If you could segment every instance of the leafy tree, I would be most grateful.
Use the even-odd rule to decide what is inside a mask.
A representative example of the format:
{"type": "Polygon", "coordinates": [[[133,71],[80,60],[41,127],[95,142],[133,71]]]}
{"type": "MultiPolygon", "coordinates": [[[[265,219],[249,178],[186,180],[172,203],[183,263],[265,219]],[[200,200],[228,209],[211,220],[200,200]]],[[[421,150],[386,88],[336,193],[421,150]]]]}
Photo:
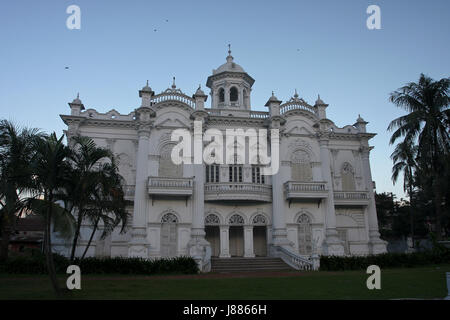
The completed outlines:
{"type": "Polygon", "coordinates": [[[396,105],[406,110],[409,113],[394,120],[388,125],[388,130],[394,131],[390,140],[390,144],[394,144],[398,139],[403,137],[405,141],[417,142],[418,149],[417,156],[421,166],[421,171],[427,175],[430,179],[433,192],[433,200],[435,215],[436,234],[439,240],[442,235],[441,221],[442,219],[443,188],[442,174],[445,170],[446,164],[446,158],[449,152],[449,121],[450,117],[449,102],[449,92],[450,78],[446,78],[436,81],[422,74],[417,83],[411,82],[390,94],[390,101],[396,105]]]}

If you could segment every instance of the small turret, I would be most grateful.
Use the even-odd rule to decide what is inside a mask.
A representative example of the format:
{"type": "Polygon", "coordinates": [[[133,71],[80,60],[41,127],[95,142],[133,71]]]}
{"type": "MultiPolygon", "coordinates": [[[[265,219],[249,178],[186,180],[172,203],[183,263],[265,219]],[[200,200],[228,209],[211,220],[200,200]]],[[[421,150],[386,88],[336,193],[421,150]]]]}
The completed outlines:
{"type": "Polygon", "coordinates": [[[275,95],[274,97],[274,93],[272,90],[272,94],[268,101],[266,102],[265,106],[269,108],[269,113],[271,117],[280,115],[280,106],[281,102],[275,95]]]}
{"type": "Polygon", "coordinates": [[[320,95],[318,95],[318,99],[316,101],[314,106],[317,110],[317,115],[319,118],[320,119],[326,119],[326,109],[328,106],[328,104],[324,103],[322,99],[321,100],[320,95]]]}
{"type": "Polygon", "coordinates": [[[78,93],[76,98],[70,103],[69,104],[69,105],[71,109],[71,115],[80,115],[81,110],[83,110],[85,109],[83,103],[82,105],[82,101],[79,98],[79,93],[78,93]]]}
{"type": "Polygon", "coordinates": [[[365,133],[366,131],[366,125],[368,124],[359,114],[355,124],[353,125],[357,128],[359,132],[365,133]]]}
{"type": "Polygon", "coordinates": [[[201,90],[201,87],[200,84],[197,90],[193,96],[192,96],[195,101],[196,106],[196,110],[204,110],[204,103],[207,99],[207,95],[201,90]]]}
{"type": "Polygon", "coordinates": [[[154,91],[150,88],[148,84],[148,79],[146,83],[146,84],[139,92],[139,97],[143,98],[142,99],[141,107],[150,107],[151,105],[151,98],[154,94],[154,91]]]}

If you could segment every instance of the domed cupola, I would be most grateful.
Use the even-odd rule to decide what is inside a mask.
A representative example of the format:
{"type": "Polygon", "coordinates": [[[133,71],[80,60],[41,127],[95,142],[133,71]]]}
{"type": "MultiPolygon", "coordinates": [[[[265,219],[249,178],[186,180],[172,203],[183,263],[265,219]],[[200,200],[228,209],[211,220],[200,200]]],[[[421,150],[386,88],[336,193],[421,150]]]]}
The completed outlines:
{"type": "Polygon", "coordinates": [[[231,55],[230,44],[229,46],[228,55],[226,58],[226,62],[212,71],[212,75],[208,77],[206,85],[211,89],[211,108],[245,110],[250,110],[250,98],[251,88],[255,80],[245,72],[243,68],[238,64],[234,62],[234,58],[231,55]]]}

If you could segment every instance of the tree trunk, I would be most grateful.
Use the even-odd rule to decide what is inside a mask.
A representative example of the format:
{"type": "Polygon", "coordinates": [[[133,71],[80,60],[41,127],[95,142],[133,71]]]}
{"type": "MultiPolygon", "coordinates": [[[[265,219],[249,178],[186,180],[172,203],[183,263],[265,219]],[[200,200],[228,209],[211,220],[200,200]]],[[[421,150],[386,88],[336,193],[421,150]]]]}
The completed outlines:
{"type": "Polygon", "coordinates": [[[46,251],[46,257],[47,267],[49,274],[50,279],[54,290],[58,298],[61,294],[57,279],[52,252],[51,241],[51,228],[52,206],[52,201],[50,196],[49,200],[49,207],[47,211],[46,220],[45,240],[46,248],[45,253],[46,251]]]}
{"type": "Polygon", "coordinates": [[[410,228],[412,243],[412,248],[416,247],[415,246],[414,241],[414,209],[412,191],[412,186],[409,186],[409,190],[410,206],[410,228]]]}
{"type": "Polygon", "coordinates": [[[11,229],[9,225],[8,220],[5,212],[5,215],[2,220],[2,235],[0,253],[0,261],[6,261],[8,258],[9,249],[9,245],[11,233],[11,229]]]}
{"type": "Polygon", "coordinates": [[[441,241],[442,237],[442,229],[441,225],[442,209],[441,202],[442,204],[442,194],[441,189],[439,185],[439,173],[435,173],[434,178],[433,184],[434,188],[434,200],[435,210],[436,220],[435,224],[436,232],[436,239],[441,241]]]}
{"type": "Polygon", "coordinates": [[[75,253],[78,240],[80,233],[81,226],[82,220],[82,213],[81,215],[82,209],[80,208],[79,212],[78,210],[77,223],[75,233],[72,245],[71,256],[70,255],[70,260],[72,263],[75,257],[75,253]]]}
{"type": "Polygon", "coordinates": [[[86,247],[81,257],[82,260],[85,256],[88,250],[88,248],[89,248],[94,235],[97,229],[100,218],[97,218],[96,223],[95,221],[94,227],[88,242],[86,247]]]}

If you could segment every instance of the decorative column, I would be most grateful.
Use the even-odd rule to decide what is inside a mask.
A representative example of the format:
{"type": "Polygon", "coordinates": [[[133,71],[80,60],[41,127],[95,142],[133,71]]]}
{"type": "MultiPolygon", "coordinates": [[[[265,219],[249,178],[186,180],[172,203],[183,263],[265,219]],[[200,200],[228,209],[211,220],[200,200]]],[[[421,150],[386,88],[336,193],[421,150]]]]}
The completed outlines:
{"type": "Polygon", "coordinates": [[[133,214],[133,220],[132,239],[129,248],[128,256],[132,257],[148,257],[147,228],[147,206],[148,196],[147,192],[148,174],[148,162],[150,129],[150,123],[140,123],[138,126],[138,147],[136,173],[136,179],[134,203],[133,214]]]}
{"type": "Polygon", "coordinates": [[[386,249],[387,242],[380,239],[380,235],[378,227],[378,222],[375,202],[375,198],[373,190],[373,185],[371,173],[369,157],[370,153],[371,147],[366,146],[362,146],[360,149],[362,158],[362,163],[365,180],[369,198],[369,203],[366,209],[368,219],[369,229],[369,254],[378,254],[387,252],[387,247],[386,249]]]}
{"type": "Polygon", "coordinates": [[[136,122],[138,137],[138,145],[136,167],[136,180],[134,201],[133,214],[132,238],[129,244],[128,253],[128,257],[138,257],[147,258],[149,246],[147,239],[147,221],[148,211],[147,207],[148,197],[147,191],[148,175],[148,169],[149,141],[152,124],[151,118],[155,115],[153,110],[150,108],[151,104],[151,98],[154,93],[148,85],[148,80],[146,86],[139,91],[139,95],[142,99],[141,107],[135,110],[136,122]]]}
{"type": "Polygon", "coordinates": [[[227,83],[225,83],[224,88],[224,102],[226,107],[229,107],[230,105],[230,85],[227,83]]]}
{"type": "MultiPolygon", "coordinates": [[[[276,246],[283,246],[293,250],[287,237],[287,233],[285,217],[285,208],[283,184],[280,165],[277,167],[279,168],[278,172],[271,176],[272,184],[272,228],[273,246],[271,246],[271,255],[275,255],[277,254],[276,246]]],[[[281,125],[284,120],[283,118],[279,116],[279,109],[281,101],[276,98],[272,91],[272,95],[264,106],[269,107],[270,119],[270,129],[276,129],[280,130],[281,125]]],[[[271,145],[270,138],[267,143],[271,145]]],[[[278,157],[280,164],[281,162],[280,156],[278,157]]],[[[281,133],[280,138],[281,140],[281,133]]]]}
{"type": "Polygon", "coordinates": [[[253,236],[253,226],[251,225],[245,225],[244,228],[244,257],[249,258],[251,258],[255,257],[254,251],[253,236]]]}
{"type": "MultiPolygon", "coordinates": [[[[201,272],[206,272],[210,271],[211,249],[210,243],[205,239],[204,210],[204,196],[205,174],[205,168],[202,160],[200,163],[193,162],[194,180],[194,191],[192,199],[192,219],[191,238],[187,245],[189,255],[195,259],[201,272]]],[[[201,146],[196,146],[196,141],[203,142],[203,131],[202,129],[208,114],[203,108],[203,104],[207,97],[199,88],[193,97],[196,102],[196,110],[191,114],[194,121],[194,160],[196,152],[202,152],[201,146]]],[[[203,154],[198,155],[203,161],[203,154]]]]}
{"type": "Polygon", "coordinates": [[[229,248],[229,226],[227,225],[221,225],[220,228],[220,252],[219,257],[222,258],[228,258],[230,257],[229,248]]]}
{"type": "Polygon", "coordinates": [[[327,198],[322,200],[323,207],[325,211],[325,238],[323,244],[325,255],[344,255],[344,247],[341,240],[339,240],[336,228],[336,219],[334,203],[333,183],[330,168],[330,155],[328,145],[329,141],[328,136],[323,133],[320,134],[319,139],[321,163],[322,175],[327,187],[328,193],[327,198]]]}

